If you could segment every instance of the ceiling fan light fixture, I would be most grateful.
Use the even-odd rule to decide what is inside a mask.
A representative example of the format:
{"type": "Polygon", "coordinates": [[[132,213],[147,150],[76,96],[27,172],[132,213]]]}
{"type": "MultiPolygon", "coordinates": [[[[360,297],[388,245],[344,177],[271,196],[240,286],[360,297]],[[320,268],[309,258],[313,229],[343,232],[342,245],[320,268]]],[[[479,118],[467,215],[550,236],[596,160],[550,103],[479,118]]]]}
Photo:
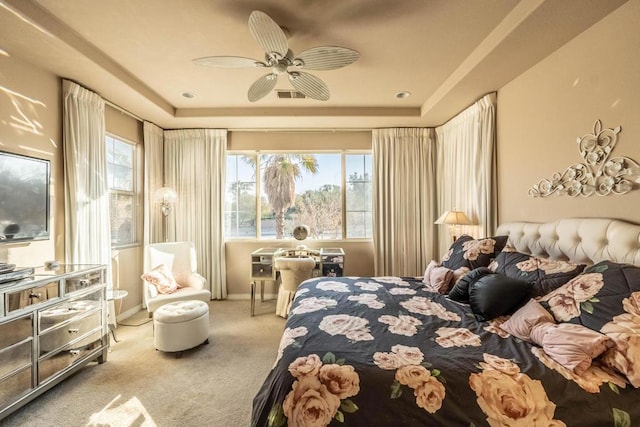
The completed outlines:
{"type": "Polygon", "coordinates": [[[321,101],[327,101],[331,95],[327,86],[320,78],[305,72],[289,71],[289,67],[295,67],[300,69],[317,71],[332,70],[344,67],[353,63],[359,58],[359,51],[339,46],[319,46],[308,49],[295,56],[288,46],[288,33],[266,14],[259,11],[253,11],[249,18],[249,29],[252,36],[265,52],[265,62],[249,58],[234,56],[212,56],[193,59],[195,64],[224,68],[271,67],[271,73],[261,77],[252,84],[247,94],[249,102],[254,102],[262,98],[275,87],[278,75],[286,73],[294,88],[306,97],[321,101]]]}

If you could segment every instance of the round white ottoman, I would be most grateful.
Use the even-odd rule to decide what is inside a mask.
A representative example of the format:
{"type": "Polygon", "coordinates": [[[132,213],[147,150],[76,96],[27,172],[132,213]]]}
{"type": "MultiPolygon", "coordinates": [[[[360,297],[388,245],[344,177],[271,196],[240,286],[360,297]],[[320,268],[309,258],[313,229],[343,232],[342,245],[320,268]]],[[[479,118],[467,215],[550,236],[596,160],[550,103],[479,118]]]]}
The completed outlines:
{"type": "Polygon", "coordinates": [[[209,329],[209,309],[208,304],[202,301],[194,300],[188,300],[186,301],[178,301],[165,304],[158,308],[153,314],[154,324],[154,345],[157,350],[168,352],[178,352],[175,356],[180,357],[182,351],[193,348],[203,343],[208,343],[209,329]]]}

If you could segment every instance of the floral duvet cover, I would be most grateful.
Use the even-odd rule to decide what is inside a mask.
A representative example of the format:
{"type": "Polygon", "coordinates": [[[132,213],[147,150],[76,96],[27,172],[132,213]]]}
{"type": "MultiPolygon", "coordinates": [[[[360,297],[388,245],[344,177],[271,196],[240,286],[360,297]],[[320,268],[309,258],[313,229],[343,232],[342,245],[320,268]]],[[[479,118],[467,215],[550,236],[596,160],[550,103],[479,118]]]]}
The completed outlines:
{"type": "Polygon", "coordinates": [[[619,427],[640,425],[640,392],[627,383],[623,377],[595,362],[580,378],[554,362],[540,348],[509,335],[498,327],[504,317],[486,323],[477,321],[468,306],[454,302],[442,295],[425,290],[420,279],[391,277],[343,277],[311,279],[305,282],[299,288],[287,321],[274,366],[254,399],[252,426],[488,426],[612,426],[619,427]]]}

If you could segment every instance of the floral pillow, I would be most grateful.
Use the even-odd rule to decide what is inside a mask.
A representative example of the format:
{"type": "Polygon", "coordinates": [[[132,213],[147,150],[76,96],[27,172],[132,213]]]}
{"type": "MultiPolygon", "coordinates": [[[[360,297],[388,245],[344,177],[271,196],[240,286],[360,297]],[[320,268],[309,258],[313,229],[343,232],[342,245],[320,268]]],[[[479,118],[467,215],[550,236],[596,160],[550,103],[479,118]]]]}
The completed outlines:
{"type": "Polygon", "coordinates": [[[156,287],[156,288],[160,294],[169,294],[175,292],[179,287],[171,271],[163,264],[156,267],[151,271],[142,275],[141,278],[150,284],[156,287]]]}
{"type": "Polygon", "coordinates": [[[508,236],[501,236],[476,239],[468,235],[462,235],[452,244],[449,250],[442,260],[442,265],[452,270],[456,270],[462,267],[466,267],[470,270],[480,267],[487,267],[492,260],[500,253],[506,244],[508,236]]]}
{"type": "Polygon", "coordinates": [[[445,267],[436,261],[432,260],[424,271],[423,282],[425,285],[425,289],[429,291],[442,294],[446,294],[450,291],[451,287],[470,271],[467,267],[462,267],[456,270],[452,270],[445,267]]]}
{"type": "Polygon", "coordinates": [[[557,321],[576,323],[603,333],[612,339],[615,345],[602,356],[603,363],[625,375],[634,387],[640,387],[640,268],[630,265],[603,261],[585,269],[583,273],[549,294],[542,297],[539,301],[544,305],[546,304],[557,321]]]}
{"type": "Polygon", "coordinates": [[[489,266],[492,271],[504,274],[512,278],[534,283],[532,290],[532,296],[542,296],[554,290],[563,285],[583,271],[586,266],[582,264],[576,264],[568,262],[536,257],[528,254],[518,252],[508,245],[503,251],[498,254],[496,258],[489,266]]]}

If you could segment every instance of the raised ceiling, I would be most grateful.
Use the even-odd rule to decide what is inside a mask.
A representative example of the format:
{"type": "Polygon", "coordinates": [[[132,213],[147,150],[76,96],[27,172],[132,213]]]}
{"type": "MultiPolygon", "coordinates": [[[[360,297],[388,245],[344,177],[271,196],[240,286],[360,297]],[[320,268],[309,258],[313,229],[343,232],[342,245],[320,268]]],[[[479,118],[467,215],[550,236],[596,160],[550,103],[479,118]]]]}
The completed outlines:
{"type": "MultiPolygon", "coordinates": [[[[279,0],[267,1],[227,0],[0,0],[0,50],[92,89],[111,102],[164,128],[197,127],[234,128],[359,128],[433,126],[441,124],[486,93],[498,89],[627,1],[623,0],[279,0]],[[360,59],[354,64],[338,70],[312,72],[325,80],[332,94],[327,102],[305,99],[278,99],[274,92],[254,104],[247,99],[247,88],[266,71],[262,69],[220,69],[194,65],[193,58],[217,55],[232,55],[261,59],[264,53],[250,34],[247,23],[253,9],[268,13],[289,35],[289,47],[296,53],[317,45],[340,45],[360,51],[360,59]],[[395,93],[408,90],[412,96],[398,100],[395,93]],[[183,92],[195,93],[194,98],[184,98],[183,92]]],[[[291,90],[290,82],[281,78],[276,89],[291,90]]]]}

